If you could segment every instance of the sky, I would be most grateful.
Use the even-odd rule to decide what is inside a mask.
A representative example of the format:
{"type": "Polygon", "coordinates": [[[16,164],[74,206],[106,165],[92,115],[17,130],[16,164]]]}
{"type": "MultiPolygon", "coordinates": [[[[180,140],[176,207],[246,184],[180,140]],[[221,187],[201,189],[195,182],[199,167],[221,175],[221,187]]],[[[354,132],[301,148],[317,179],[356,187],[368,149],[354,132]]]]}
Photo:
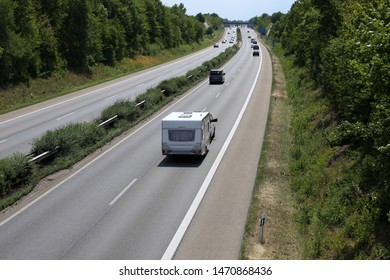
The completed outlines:
{"type": "Polygon", "coordinates": [[[264,13],[271,15],[276,12],[287,13],[290,9],[295,0],[160,0],[163,4],[170,7],[176,4],[183,3],[187,10],[186,15],[195,15],[199,13],[205,14],[210,13],[215,13],[222,18],[232,20],[248,20],[256,16],[260,16],[264,13]]]}

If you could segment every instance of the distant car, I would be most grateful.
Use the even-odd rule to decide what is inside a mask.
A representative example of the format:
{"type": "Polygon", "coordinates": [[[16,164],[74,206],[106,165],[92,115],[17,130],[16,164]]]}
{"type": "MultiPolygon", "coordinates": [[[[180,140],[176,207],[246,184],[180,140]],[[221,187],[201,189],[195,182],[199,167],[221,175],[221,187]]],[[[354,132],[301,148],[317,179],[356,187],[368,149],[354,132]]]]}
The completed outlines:
{"type": "Polygon", "coordinates": [[[259,56],[259,51],[258,50],[254,50],[253,52],[253,56],[259,56]]]}
{"type": "Polygon", "coordinates": [[[218,42],[217,44],[216,42],[214,45],[214,48],[218,48],[219,46],[218,42]]]}
{"type": "Polygon", "coordinates": [[[259,45],[254,44],[253,46],[253,50],[259,50],[259,45]]]}

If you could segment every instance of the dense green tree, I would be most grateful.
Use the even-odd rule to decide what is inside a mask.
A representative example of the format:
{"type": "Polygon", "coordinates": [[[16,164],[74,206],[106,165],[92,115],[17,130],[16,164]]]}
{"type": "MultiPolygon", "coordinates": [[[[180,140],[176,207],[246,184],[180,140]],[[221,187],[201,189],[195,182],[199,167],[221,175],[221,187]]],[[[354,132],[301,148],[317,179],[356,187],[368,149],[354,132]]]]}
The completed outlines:
{"type": "Polygon", "coordinates": [[[88,47],[87,43],[88,39],[88,29],[89,13],[88,0],[68,0],[68,4],[66,8],[66,15],[62,26],[61,26],[59,35],[60,41],[60,50],[70,69],[79,70],[85,70],[88,66],[88,58],[87,60],[88,52],[88,47]]]}
{"type": "Polygon", "coordinates": [[[14,35],[15,24],[14,19],[14,11],[17,5],[11,0],[0,1],[0,9],[1,13],[0,22],[0,72],[2,73],[0,76],[0,82],[2,83],[10,81],[12,79],[14,71],[13,66],[11,55],[12,50],[11,49],[13,44],[12,42],[14,35]]]}
{"type": "Polygon", "coordinates": [[[202,23],[205,23],[206,20],[202,13],[198,13],[196,16],[197,20],[202,23]]]}
{"type": "Polygon", "coordinates": [[[25,53],[22,58],[24,61],[18,63],[19,67],[20,67],[18,71],[23,77],[24,79],[28,79],[29,76],[35,77],[39,74],[41,66],[39,47],[41,44],[41,40],[38,27],[37,20],[37,15],[35,7],[33,5],[32,0],[21,0],[17,2],[17,6],[15,10],[15,22],[19,23],[17,24],[15,32],[21,37],[20,39],[24,45],[24,49],[25,53]]]}
{"type": "MultiPolygon", "coordinates": [[[[351,171],[346,171],[341,177],[353,178],[353,182],[337,182],[344,191],[338,190],[343,197],[334,197],[328,194],[316,198],[324,204],[331,203],[331,199],[343,201],[341,205],[352,212],[346,212],[336,226],[342,226],[338,238],[344,242],[335,254],[340,258],[390,258],[390,244],[385,237],[390,234],[390,97],[389,93],[390,83],[390,8],[388,0],[339,1],[335,0],[301,0],[294,3],[289,13],[283,17],[273,31],[275,36],[281,41],[287,55],[292,56],[296,64],[305,70],[323,94],[318,98],[328,98],[334,119],[338,124],[336,134],[328,137],[331,146],[353,152],[356,163],[351,171]]],[[[305,214],[307,224],[318,222],[319,213],[326,210],[319,208],[318,213],[305,214]]],[[[335,225],[327,224],[322,220],[322,226],[329,226],[328,230],[322,229],[322,234],[333,235],[335,225]]],[[[320,247],[326,249],[326,244],[316,244],[320,247]]]]}
{"type": "Polygon", "coordinates": [[[277,13],[273,13],[270,19],[273,24],[274,24],[280,20],[283,15],[283,13],[279,12],[275,12],[277,13]]]}
{"type": "Polygon", "coordinates": [[[165,48],[175,48],[184,43],[190,43],[197,42],[202,39],[205,27],[194,17],[186,16],[186,9],[183,4],[175,5],[171,8],[164,6],[160,0],[12,0],[0,0],[0,72],[0,86],[9,83],[16,83],[43,75],[49,75],[54,71],[59,68],[83,71],[98,63],[114,64],[125,57],[133,57],[139,54],[150,54],[165,48]]]}

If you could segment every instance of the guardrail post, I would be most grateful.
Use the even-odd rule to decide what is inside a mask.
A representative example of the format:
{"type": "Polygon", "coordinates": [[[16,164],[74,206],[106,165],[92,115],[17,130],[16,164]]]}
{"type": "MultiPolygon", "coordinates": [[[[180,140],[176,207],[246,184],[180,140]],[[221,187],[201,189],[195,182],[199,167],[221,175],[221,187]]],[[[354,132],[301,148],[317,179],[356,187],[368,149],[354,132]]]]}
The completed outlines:
{"type": "Polygon", "coordinates": [[[259,232],[258,241],[262,244],[264,244],[264,231],[266,216],[267,216],[265,211],[263,211],[262,215],[259,222],[259,232]]]}

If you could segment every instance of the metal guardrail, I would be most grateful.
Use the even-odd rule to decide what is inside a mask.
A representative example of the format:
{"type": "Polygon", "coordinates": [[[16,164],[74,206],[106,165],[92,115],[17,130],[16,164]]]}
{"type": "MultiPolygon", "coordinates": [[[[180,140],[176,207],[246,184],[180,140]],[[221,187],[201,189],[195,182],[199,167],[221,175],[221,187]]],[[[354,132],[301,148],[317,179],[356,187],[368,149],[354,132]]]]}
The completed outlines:
{"type": "Polygon", "coordinates": [[[102,126],[103,127],[115,121],[118,117],[118,115],[115,115],[115,116],[99,124],[99,126],[102,126]]]}
{"type": "MultiPolygon", "coordinates": [[[[114,122],[118,119],[118,115],[116,115],[112,117],[100,123],[100,124],[98,125],[103,127],[112,123],[113,122],[114,122]]],[[[137,107],[141,107],[145,105],[146,104],[146,100],[143,100],[137,103],[136,104],[137,107]]]]}
{"type": "Polygon", "coordinates": [[[40,161],[51,156],[52,155],[58,152],[59,152],[59,148],[61,147],[58,146],[56,147],[55,148],[55,149],[51,151],[47,151],[41,154],[36,156],[29,160],[29,162],[31,162],[35,163],[40,161]]]}
{"type": "Polygon", "coordinates": [[[141,107],[145,105],[146,101],[147,100],[144,100],[136,104],[137,107],[141,107]]]}
{"type": "MultiPolygon", "coordinates": [[[[60,147],[58,145],[54,150],[50,151],[45,151],[45,152],[33,157],[28,161],[35,163],[47,158],[56,153],[59,152],[60,147]]],[[[116,115],[100,123],[99,126],[103,127],[108,125],[109,124],[110,124],[118,119],[118,115],[116,115]]],[[[137,107],[143,106],[146,102],[146,100],[144,100],[136,104],[137,107]]],[[[30,155],[26,155],[29,157],[29,156],[33,156],[31,153],[30,155]]]]}

